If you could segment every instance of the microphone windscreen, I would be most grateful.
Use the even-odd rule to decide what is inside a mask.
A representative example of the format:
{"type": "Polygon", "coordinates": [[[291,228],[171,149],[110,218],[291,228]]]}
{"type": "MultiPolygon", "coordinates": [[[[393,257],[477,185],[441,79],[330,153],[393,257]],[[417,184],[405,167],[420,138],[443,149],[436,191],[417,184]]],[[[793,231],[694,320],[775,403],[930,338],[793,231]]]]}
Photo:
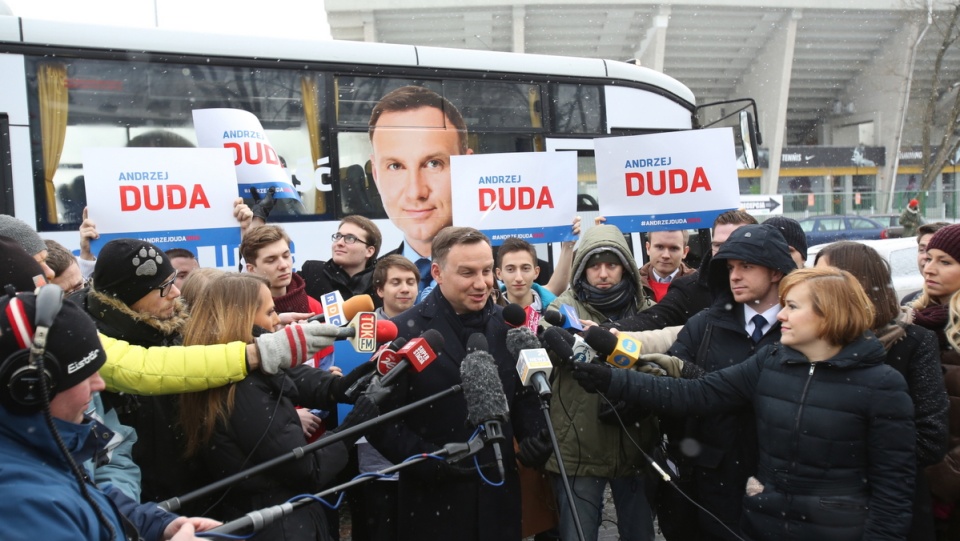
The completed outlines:
{"type": "Polygon", "coordinates": [[[476,351],[488,351],[488,343],[485,336],[481,333],[473,333],[468,339],[466,347],[467,354],[476,351]]]}
{"type": "Polygon", "coordinates": [[[503,308],[503,317],[506,323],[512,327],[516,328],[524,325],[527,318],[525,311],[519,304],[512,303],[503,308]]]}
{"type": "Polygon", "coordinates": [[[574,353],[572,348],[573,336],[569,333],[558,327],[548,327],[543,334],[543,339],[548,349],[552,351],[565,363],[573,362],[574,357],[574,353]],[[570,341],[566,340],[569,336],[570,341]]]}
{"type": "Polygon", "coordinates": [[[349,321],[353,319],[359,312],[373,312],[375,308],[373,301],[370,295],[366,294],[353,296],[343,302],[343,312],[346,320],[349,321]]]}
{"type": "Polygon", "coordinates": [[[404,337],[400,337],[393,340],[389,347],[390,350],[396,351],[402,348],[408,341],[408,339],[404,337]]]}
{"type": "Polygon", "coordinates": [[[389,342],[397,338],[398,329],[394,323],[388,320],[378,319],[376,323],[376,341],[380,343],[389,342]]]}
{"type": "Polygon", "coordinates": [[[435,329],[427,329],[421,336],[428,344],[432,350],[436,353],[440,352],[444,348],[445,342],[443,335],[435,329]]]}
{"type": "Polygon", "coordinates": [[[608,355],[613,352],[617,345],[617,337],[608,331],[597,326],[592,326],[584,336],[584,340],[598,353],[602,355],[608,355]]]}
{"type": "Polygon", "coordinates": [[[505,420],[509,410],[501,381],[493,358],[487,351],[474,351],[465,356],[460,368],[462,385],[467,408],[467,420],[471,426],[477,426],[485,422],[493,420],[505,420]]]}
{"type": "Polygon", "coordinates": [[[506,341],[506,346],[512,357],[517,358],[521,350],[534,349],[539,349],[541,346],[539,341],[533,333],[525,326],[511,329],[507,332],[506,341]]]}
{"type": "Polygon", "coordinates": [[[563,326],[565,319],[563,314],[556,310],[548,310],[543,314],[543,319],[553,326],[563,326]]]}

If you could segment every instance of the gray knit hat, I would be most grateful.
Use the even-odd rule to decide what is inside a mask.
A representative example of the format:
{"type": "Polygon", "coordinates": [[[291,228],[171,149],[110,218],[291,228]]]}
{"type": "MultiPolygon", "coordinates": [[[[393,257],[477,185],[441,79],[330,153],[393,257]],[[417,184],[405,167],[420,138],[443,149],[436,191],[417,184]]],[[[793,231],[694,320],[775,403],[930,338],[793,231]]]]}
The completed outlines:
{"type": "Polygon", "coordinates": [[[11,238],[19,244],[29,255],[34,256],[39,252],[47,250],[47,247],[36,231],[24,222],[14,217],[0,213],[0,236],[11,238]]]}

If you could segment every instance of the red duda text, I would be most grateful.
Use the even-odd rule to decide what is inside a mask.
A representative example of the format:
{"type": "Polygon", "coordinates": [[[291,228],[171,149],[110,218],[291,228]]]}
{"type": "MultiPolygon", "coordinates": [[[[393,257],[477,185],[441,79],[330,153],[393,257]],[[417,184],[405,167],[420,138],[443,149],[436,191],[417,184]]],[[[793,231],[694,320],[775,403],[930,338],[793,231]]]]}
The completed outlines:
{"type": "Polygon", "coordinates": [[[647,194],[657,196],[666,194],[693,193],[699,190],[711,191],[712,189],[702,167],[696,167],[691,181],[686,170],[680,169],[625,173],[626,196],[637,196],[647,194]]]}
{"type": "Polygon", "coordinates": [[[193,209],[199,207],[210,209],[210,204],[201,185],[196,184],[189,188],[181,185],[119,185],[121,211],[139,211],[142,207],[152,211],[161,210],[193,209]]]}
{"type": "Polygon", "coordinates": [[[551,194],[548,187],[544,186],[539,188],[539,193],[532,187],[513,187],[479,188],[479,207],[482,212],[499,207],[502,210],[525,210],[547,208],[554,208],[551,194]]]}
{"type": "Polygon", "coordinates": [[[243,162],[252,165],[257,165],[262,163],[279,165],[280,163],[278,156],[274,149],[268,144],[257,142],[252,143],[248,141],[241,144],[232,142],[228,143],[224,143],[223,147],[233,150],[235,155],[234,164],[239,165],[243,162]]]}

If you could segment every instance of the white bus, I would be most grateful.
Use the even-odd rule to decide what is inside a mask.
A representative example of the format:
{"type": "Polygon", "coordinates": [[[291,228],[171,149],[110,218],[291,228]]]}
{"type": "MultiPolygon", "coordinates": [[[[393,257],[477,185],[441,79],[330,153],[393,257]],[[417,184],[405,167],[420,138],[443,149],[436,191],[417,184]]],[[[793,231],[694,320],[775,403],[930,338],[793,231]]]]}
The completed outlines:
{"type": "MultiPolygon", "coordinates": [[[[583,211],[596,210],[593,138],[692,129],[697,122],[695,97],[685,85],[661,73],[627,63],[607,60],[355,42],[320,41],[208,34],[149,28],[111,27],[0,16],[0,199],[0,210],[34,225],[41,234],[76,250],[81,211],[85,204],[81,151],[88,147],[121,147],[160,135],[166,145],[196,145],[191,110],[202,108],[239,108],[256,115],[301,193],[303,208],[299,215],[271,216],[271,221],[282,222],[295,242],[297,260],[330,258],[330,239],[343,215],[361,214],[374,219],[384,232],[383,253],[396,247],[403,237],[387,218],[371,174],[368,122],[372,108],[385,93],[404,85],[421,85],[440,93],[462,112],[474,153],[576,150],[580,158],[577,189],[583,211]]],[[[234,266],[236,262],[227,250],[209,250],[218,260],[200,261],[203,266],[234,266]]]]}

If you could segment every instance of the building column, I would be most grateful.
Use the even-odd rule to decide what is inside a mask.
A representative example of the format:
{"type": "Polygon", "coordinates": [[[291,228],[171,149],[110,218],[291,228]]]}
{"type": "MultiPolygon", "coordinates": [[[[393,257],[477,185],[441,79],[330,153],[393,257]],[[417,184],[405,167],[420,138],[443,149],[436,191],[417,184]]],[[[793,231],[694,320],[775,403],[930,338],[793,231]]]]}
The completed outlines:
{"type": "Polygon", "coordinates": [[[361,14],[361,21],[363,32],[363,41],[372,43],[377,42],[377,36],[374,13],[371,11],[366,11],[361,14]]]}
{"type": "Polygon", "coordinates": [[[635,53],[635,57],[640,65],[663,73],[665,51],[666,47],[666,36],[671,10],[670,6],[666,5],[660,7],[658,13],[653,17],[652,24],[647,30],[644,37],[635,53]]]}
{"type": "MultiPolygon", "coordinates": [[[[851,113],[835,119],[831,123],[834,131],[854,124],[873,123],[874,141],[860,141],[866,145],[879,145],[886,149],[885,164],[879,171],[877,181],[878,209],[888,209],[892,201],[893,169],[896,156],[901,144],[900,120],[908,104],[907,83],[911,53],[920,31],[920,22],[915,16],[904,20],[904,24],[885,42],[883,47],[869,64],[851,82],[844,92],[840,100],[851,113]]],[[[918,125],[920,121],[919,114],[915,120],[918,125]]]]}
{"type": "Polygon", "coordinates": [[[515,5],[512,9],[512,52],[521,53],[525,53],[525,6],[521,5],[515,5]]]}
{"type": "Polygon", "coordinates": [[[761,175],[761,194],[777,194],[782,149],[786,136],[787,108],[798,21],[802,18],[802,10],[796,9],[787,13],[778,25],[779,29],[763,48],[761,53],[750,66],[735,89],[731,98],[742,97],[753,97],[757,103],[759,126],[765,147],[769,149],[769,166],[761,175]]]}

